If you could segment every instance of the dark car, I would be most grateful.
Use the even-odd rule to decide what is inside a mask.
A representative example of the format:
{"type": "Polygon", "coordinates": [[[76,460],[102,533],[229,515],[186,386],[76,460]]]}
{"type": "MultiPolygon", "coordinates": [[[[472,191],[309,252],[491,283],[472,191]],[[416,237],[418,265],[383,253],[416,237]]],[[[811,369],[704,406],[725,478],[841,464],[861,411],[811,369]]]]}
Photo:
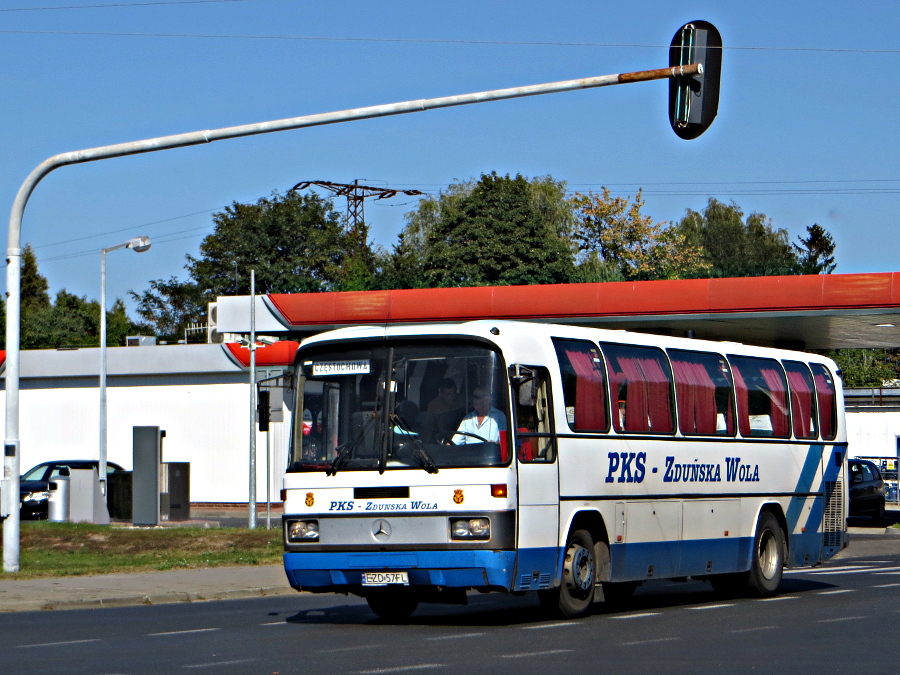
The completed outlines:
{"type": "MultiPolygon", "coordinates": [[[[45,462],[37,465],[20,477],[20,518],[25,519],[46,519],[48,515],[49,481],[67,474],[69,469],[91,469],[98,470],[99,460],[58,460],[45,462]]],[[[107,466],[107,474],[123,470],[121,466],[108,461],[107,466]]]]}
{"type": "Polygon", "coordinates": [[[849,484],[850,493],[849,498],[849,516],[871,516],[874,522],[883,523],[885,512],[885,486],[879,468],[870,461],[855,459],[848,460],[849,484]]]}

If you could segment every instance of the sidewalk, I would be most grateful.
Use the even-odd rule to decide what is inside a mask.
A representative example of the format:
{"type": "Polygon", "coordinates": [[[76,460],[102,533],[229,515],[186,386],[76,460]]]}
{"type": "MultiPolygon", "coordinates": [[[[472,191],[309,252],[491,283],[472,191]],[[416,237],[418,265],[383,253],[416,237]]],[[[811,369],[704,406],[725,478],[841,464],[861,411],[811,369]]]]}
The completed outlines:
{"type": "Polygon", "coordinates": [[[288,584],[282,565],[226,567],[88,576],[59,577],[24,580],[7,579],[0,581],[0,612],[28,611],[159,604],[233,599],[253,597],[297,594],[288,584]]]}

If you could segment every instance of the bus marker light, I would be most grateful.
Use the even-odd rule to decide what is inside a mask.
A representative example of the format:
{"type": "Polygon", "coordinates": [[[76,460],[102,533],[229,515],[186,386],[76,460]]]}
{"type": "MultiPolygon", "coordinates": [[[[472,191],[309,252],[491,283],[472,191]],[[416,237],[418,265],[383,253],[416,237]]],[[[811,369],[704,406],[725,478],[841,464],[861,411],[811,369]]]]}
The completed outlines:
{"type": "Polygon", "coordinates": [[[623,540],[623,536],[621,535],[617,535],[616,540],[617,538],[617,542],[621,542],[623,540]]]}
{"type": "Polygon", "coordinates": [[[508,496],[508,488],[507,484],[492,484],[491,487],[491,493],[492,497],[499,498],[504,498],[508,496]]]}
{"type": "Polygon", "coordinates": [[[284,502],[286,501],[287,491],[286,489],[281,489],[280,492],[280,499],[283,503],[284,502]]]}
{"type": "Polygon", "coordinates": [[[724,536],[729,536],[729,531],[727,530],[725,531],[724,532],[724,536]]]}

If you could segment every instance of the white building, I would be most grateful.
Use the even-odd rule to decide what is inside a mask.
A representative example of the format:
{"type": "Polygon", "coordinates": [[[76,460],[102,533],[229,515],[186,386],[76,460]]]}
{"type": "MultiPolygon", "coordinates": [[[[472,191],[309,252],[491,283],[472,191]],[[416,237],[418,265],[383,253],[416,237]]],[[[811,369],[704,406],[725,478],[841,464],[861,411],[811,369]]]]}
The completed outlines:
{"type": "MultiPolygon", "coordinates": [[[[166,431],[162,456],[163,462],[191,462],[190,501],[216,503],[247,503],[249,490],[248,472],[251,425],[251,407],[248,350],[234,343],[224,344],[170,345],[109,348],[107,369],[108,461],[132,469],[132,427],[157,426],[166,431]]],[[[21,357],[20,408],[21,468],[23,473],[40,462],[59,459],[99,459],[99,348],[84,349],[23,351],[21,357]]],[[[289,434],[290,413],[285,409],[284,422],[270,425],[271,466],[268,495],[278,502],[289,434]]],[[[283,373],[291,362],[298,343],[284,342],[257,349],[258,379],[283,373]]],[[[257,501],[266,502],[267,437],[256,431],[257,501]]]]}

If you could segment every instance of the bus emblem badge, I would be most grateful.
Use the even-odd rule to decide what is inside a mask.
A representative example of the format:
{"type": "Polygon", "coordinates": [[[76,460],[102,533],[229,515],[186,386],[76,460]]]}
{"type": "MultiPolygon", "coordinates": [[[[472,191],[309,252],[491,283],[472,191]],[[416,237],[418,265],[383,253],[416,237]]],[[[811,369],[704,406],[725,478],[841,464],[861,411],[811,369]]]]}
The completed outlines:
{"type": "Polygon", "coordinates": [[[306,506],[311,508],[314,504],[314,493],[310,492],[306,493],[305,502],[306,506]]]}
{"type": "Polygon", "coordinates": [[[373,522],[371,531],[375,539],[381,541],[387,540],[391,535],[392,530],[390,524],[385,519],[379,519],[373,522]]]}
{"type": "Polygon", "coordinates": [[[453,501],[457,504],[462,504],[464,501],[464,492],[460,489],[455,489],[454,492],[453,501]]]}

